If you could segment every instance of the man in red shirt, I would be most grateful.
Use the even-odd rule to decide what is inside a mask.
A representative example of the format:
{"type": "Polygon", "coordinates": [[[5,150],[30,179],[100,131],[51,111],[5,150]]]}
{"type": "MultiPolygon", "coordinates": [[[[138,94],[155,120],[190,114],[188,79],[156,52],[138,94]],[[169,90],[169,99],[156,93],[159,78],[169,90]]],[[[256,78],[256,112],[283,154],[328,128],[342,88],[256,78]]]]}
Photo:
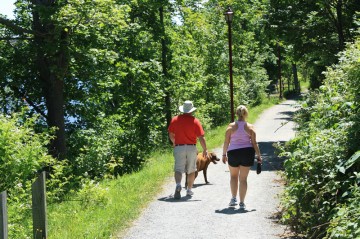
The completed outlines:
{"type": "Polygon", "coordinates": [[[205,158],[207,156],[207,152],[206,143],[204,135],[205,134],[201,124],[199,120],[191,115],[196,109],[191,101],[185,101],[183,105],[178,108],[183,114],[173,117],[170,124],[168,128],[169,137],[173,144],[174,150],[175,165],[174,168],[175,173],[174,174],[176,186],[174,197],[176,200],[181,198],[180,192],[182,188],[181,186],[182,174],[186,172],[188,179],[188,186],[186,196],[193,196],[192,188],[195,177],[196,168],[197,148],[196,149],[197,138],[198,138],[203,149],[203,154],[205,158]]]}

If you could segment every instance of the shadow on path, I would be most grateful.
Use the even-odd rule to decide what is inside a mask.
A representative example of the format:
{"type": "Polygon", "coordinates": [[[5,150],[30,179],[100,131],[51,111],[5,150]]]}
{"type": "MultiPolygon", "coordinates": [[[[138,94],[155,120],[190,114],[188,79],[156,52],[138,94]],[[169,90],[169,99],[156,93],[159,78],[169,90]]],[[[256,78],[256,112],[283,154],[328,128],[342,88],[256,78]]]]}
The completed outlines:
{"type": "MultiPolygon", "coordinates": [[[[195,183],[193,184],[193,188],[201,187],[204,186],[213,185],[213,184],[209,182],[210,183],[195,183]]],[[[200,180],[204,180],[202,177],[202,173],[200,179],[200,180]]],[[[199,180],[199,175],[198,177],[194,180],[199,180]]]]}
{"type": "Polygon", "coordinates": [[[180,202],[191,202],[202,201],[200,200],[195,200],[191,198],[193,197],[189,196],[183,196],[179,199],[175,199],[172,194],[166,197],[158,198],[159,201],[171,202],[175,203],[180,202]]]}
{"type": "Polygon", "coordinates": [[[291,111],[284,111],[279,113],[280,117],[274,118],[277,120],[281,120],[292,121],[295,113],[297,112],[291,111]]]}
{"type": "Polygon", "coordinates": [[[257,210],[255,209],[250,209],[252,210],[244,209],[240,209],[233,207],[229,207],[219,210],[215,210],[215,213],[218,213],[230,215],[234,214],[243,213],[254,212],[257,210]]]}
{"type": "MultiPolygon", "coordinates": [[[[276,153],[277,149],[276,149],[275,145],[280,144],[282,145],[286,142],[282,141],[278,141],[280,142],[258,142],[258,143],[261,153],[263,161],[262,166],[262,171],[275,171],[282,170],[283,168],[284,158],[278,157],[276,153]]],[[[256,171],[256,162],[255,165],[251,167],[251,171],[252,170],[256,171]]]]}

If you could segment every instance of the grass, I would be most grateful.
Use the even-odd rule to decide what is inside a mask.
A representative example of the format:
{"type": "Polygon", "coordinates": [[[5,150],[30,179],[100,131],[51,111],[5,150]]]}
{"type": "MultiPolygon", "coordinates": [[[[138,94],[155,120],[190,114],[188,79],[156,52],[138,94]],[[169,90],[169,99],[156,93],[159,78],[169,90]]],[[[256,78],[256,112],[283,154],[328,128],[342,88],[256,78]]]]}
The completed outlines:
{"type": "Polygon", "coordinates": [[[309,80],[305,81],[307,80],[300,80],[300,86],[301,92],[307,92],[308,90],[309,88],[310,90],[310,82],[309,80]]]}
{"type": "Polygon", "coordinates": [[[60,238],[64,239],[81,238],[116,238],[116,233],[123,231],[128,227],[133,220],[137,218],[143,209],[153,198],[156,194],[166,178],[171,174],[172,166],[171,154],[170,150],[163,152],[156,152],[141,171],[126,175],[114,180],[105,180],[95,187],[96,191],[89,190],[81,193],[85,194],[92,199],[93,203],[84,203],[84,200],[76,200],[79,196],[74,197],[70,200],[59,204],[49,205],[48,211],[49,229],[49,238],[60,238]]]}
{"type": "MultiPolygon", "coordinates": [[[[107,179],[96,185],[90,183],[81,191],[68,200],[58,204],[53,204],[48,206],[49,238],[53,239],[104,238],[119,238],[131,224],[140,214],[143,210],[154,199],[167,178],[172,177],[173,163],[172,149],[162,151],[154,152],[142,170],[138,172],[120,177],[116,179],[107,179]]],[[[207,146],[210,150],[222,145],[227,124],[206,132],[207,146]]],[[[264,110],[279,102],[276,98],[268,100],[263,104],[249,109],[249,122],[253,123],[264,110]]]]}

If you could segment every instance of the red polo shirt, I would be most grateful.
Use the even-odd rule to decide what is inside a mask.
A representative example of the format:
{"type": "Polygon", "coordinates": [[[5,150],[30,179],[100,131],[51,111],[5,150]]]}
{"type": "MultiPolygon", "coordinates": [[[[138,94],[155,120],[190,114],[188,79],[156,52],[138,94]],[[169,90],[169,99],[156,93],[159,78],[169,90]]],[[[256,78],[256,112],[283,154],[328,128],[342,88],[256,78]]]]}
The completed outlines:
{"type": "Polygon", "coordinates": [[[190,114],[184,114],[173,117],[167,131],[175,134],[175,144],[196,144],[197,140],[197,137],[202,136],[205,134],[205,133],[199,120],[190,114]]]}

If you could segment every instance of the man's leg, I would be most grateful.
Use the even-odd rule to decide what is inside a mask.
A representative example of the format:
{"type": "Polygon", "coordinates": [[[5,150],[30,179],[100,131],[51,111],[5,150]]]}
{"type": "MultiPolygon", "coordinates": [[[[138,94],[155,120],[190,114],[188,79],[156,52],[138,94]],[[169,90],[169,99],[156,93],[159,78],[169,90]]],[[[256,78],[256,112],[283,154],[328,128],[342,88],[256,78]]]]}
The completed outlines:
{"type": "Polygon", "coordinates": [[[195,172],[194,172],[192,173],[191,173],[187,175],[188,185],[188,190],[191,190],[192,189],[195,178],[195,172]]]}
{"type": "Polygon", "coordinates": [[[176,199],[180,199],[181,197],[181,193],[180,193],[182,188],[181,185],[182,173],[177,171],[176,171],[174,175],[176,183],[176,187],[174,195],[175,200],[176,199]]]}
{"type": "Polygon", "coordinates": [[[186,152],[183,148],[184,147],[175,147],[174,150],[174,155],[175,161],[174,172],[175,170],[174,176],[176,184],[176,188],[175,190],[174,197],[175,199],[179,199],[181,198],[181,194],[180,192],[182,188],[181,185],[182,175],[185,170],[184,171],[185,166],[186,152]]]}
{"type": "Polygon", "coordinates": [[[175,181],[177,185],[180,184],[181,186],[182,174],[181,172],[175,172],[174,175],[175,181]]]}
{"type": "Polygon", "coordinates": [[[186,168],[186,172],[190,172],[187,175],[187,196],[191,196],[193,195],[192,188],[194,183],[196,171],[197,170],[196,166],[197,154],[197,150],[196,146],[188,146],[187,149],[187,157],[186,155],[187,161],[186,168]]]}

